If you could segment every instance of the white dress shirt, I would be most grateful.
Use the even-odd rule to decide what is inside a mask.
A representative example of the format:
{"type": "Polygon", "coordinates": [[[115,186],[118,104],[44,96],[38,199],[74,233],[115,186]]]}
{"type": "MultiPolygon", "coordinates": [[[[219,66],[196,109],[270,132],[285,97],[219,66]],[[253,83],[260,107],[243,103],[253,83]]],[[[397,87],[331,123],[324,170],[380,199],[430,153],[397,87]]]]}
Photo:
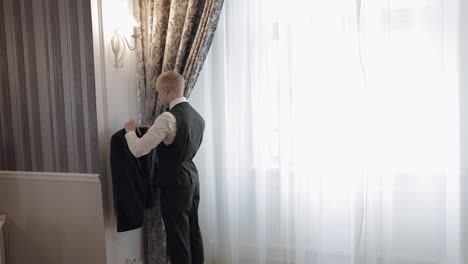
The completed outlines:
{"type": "MultiPolygon", "coordinates": [[[[154,148],[162,142],[167,145],[172,144],[175,138],[177,130],[176,119],[172,113],[168,112],[164,112],[157,117],[154,123],[142,137],[138,138],[135,131],[130,131],[125,134],[125,136],[129,149],[134,156],[138,158],[147,154],[154,148]]],[[[188,100],[184,97],[180,97],[170,102],[170,110],[176,105],[183,102],[188,100]]]]}

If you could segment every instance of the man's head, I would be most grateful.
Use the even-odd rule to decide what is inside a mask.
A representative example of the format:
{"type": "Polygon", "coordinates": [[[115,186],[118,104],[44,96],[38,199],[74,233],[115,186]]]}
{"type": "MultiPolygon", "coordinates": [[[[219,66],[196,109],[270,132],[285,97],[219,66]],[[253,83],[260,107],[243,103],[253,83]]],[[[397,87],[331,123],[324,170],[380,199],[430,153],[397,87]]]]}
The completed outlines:
{"type": "Polygon", "coordinates": [[[185,81],[182,75],[174,71],[166,71],[159,76],[156,83],[156,87],[158,94],[158,99],[162,104],[167,106],[171,101],[177,98],[182,97],[184,92],[185,86],[185,81]]]}

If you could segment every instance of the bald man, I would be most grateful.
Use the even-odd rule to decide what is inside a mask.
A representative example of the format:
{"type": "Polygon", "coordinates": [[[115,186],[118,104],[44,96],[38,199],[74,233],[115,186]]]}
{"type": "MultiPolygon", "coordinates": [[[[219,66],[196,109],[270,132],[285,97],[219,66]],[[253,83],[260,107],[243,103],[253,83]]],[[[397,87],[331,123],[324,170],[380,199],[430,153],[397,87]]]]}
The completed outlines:
{"type": "Polygon", "coordinates": [[[199,188],[199,178],[197,169],[192,160],[196,154],[202,141],[205,124],[201,116],[187,101],[183,94],[185,87],[184,77],[175,71],[167,71],[158,77],[156,85],[160,102],[165,106],[169,105],[170,110],[158,116],[154,123],[143,137],[138,138],[135,132],[136,126],[134,119],[124,124],[126,132],[125,136],[129,149],[137,158],[147,154],[154,148],[156,148],[158,160],[157,173],[157,184],[160,189],[160,197],[162,214],[167,236],[167,242],[170,259],[172,264],[188,264],[193,263],[198,264],[203,263],[204,259],[202,237],[198,222],[199,188]]]}

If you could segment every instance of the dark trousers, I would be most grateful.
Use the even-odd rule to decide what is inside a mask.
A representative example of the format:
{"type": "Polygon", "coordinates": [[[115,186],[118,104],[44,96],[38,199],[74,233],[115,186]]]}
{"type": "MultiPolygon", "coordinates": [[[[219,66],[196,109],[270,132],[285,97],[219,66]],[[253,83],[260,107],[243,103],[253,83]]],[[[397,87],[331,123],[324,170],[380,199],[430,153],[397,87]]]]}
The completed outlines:
{"type": "Polygon", "coordinates": [[[167,236],[167,243],[171,264],[202,264],[204,261],[203,242],[198,220],[198,207],[200,198],[199,191],[199,183],[195,183],[173,187],[161,187],[160,189],[162,214],[167,236]]]}

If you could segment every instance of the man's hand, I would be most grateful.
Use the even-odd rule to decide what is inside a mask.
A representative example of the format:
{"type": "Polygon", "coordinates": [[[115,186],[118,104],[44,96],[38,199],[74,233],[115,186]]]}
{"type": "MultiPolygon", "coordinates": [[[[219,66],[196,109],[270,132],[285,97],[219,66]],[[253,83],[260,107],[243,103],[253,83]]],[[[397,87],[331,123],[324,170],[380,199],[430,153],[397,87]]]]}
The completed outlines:
{"type": "Polygon", "coordinates": [[[125,131],[128,133],[130,131],[135,131],[136,127],[136,125],[135,120],[132,119],[130,120],[124,124],[125,131]]]}

